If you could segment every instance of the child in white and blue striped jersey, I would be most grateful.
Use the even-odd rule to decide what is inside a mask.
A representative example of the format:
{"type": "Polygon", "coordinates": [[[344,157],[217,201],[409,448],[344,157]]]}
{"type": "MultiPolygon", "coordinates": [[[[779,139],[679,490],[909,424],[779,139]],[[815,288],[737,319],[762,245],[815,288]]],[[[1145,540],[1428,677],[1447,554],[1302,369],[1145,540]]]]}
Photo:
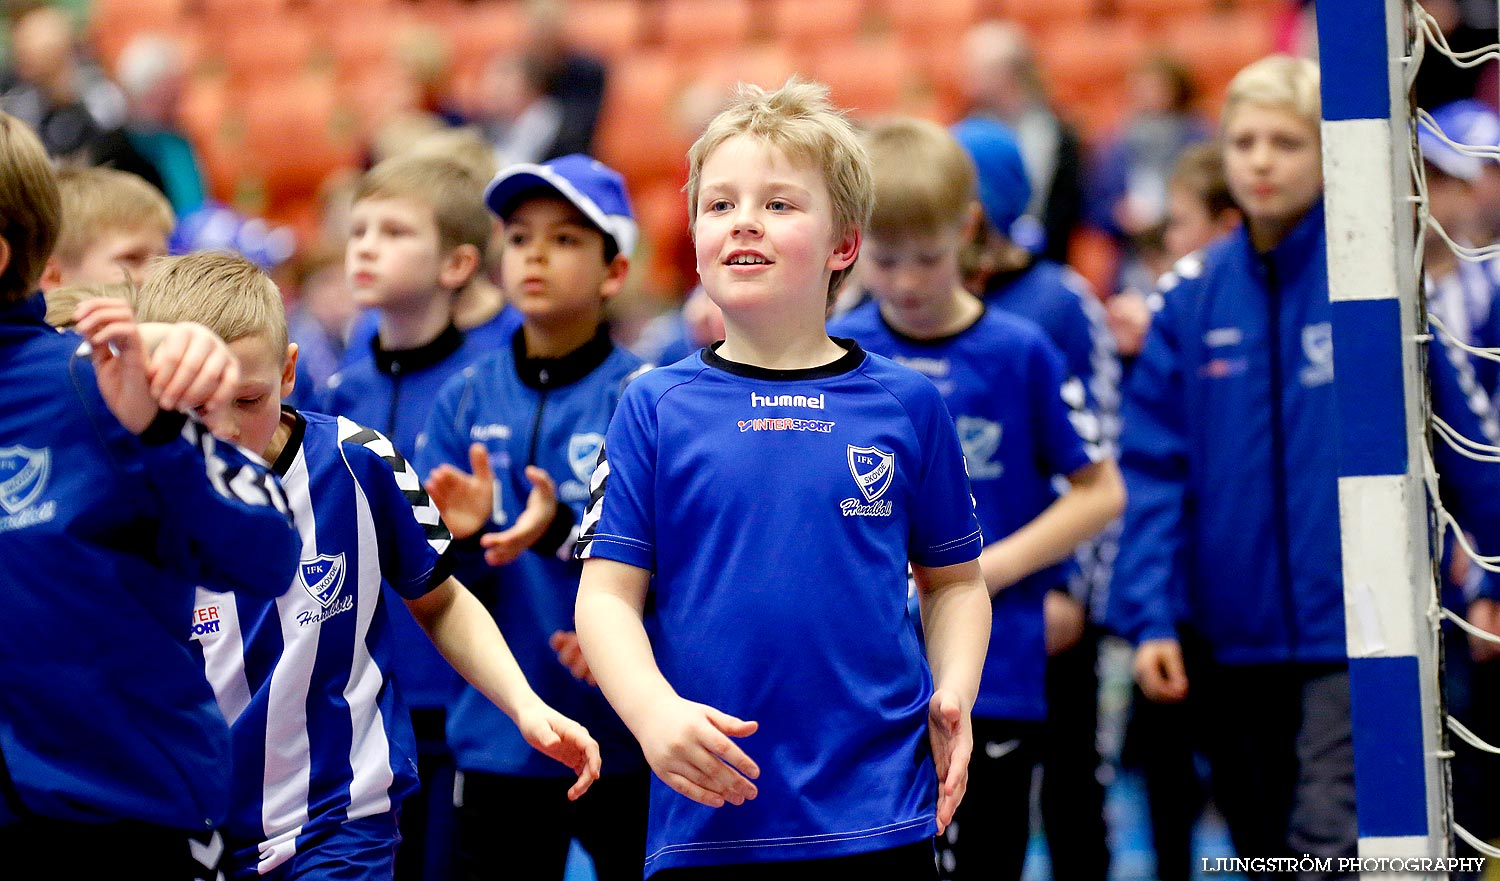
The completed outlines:
{"type": "Polygon", "coordinates": [[[383,585],[389,582],[453,667],[513,719],[532,746],[571,767],[579,775],[570,795],[581,795],[599,774],[598,746],[581,726],[547,706],[531,689],[493,621],[474,597],[451,576],[450,535],[410,467],[383,435],[346,419],[301,412],[280,404],[295,383],[296,345],[288,345],[280,295],[268,277],[242,257],[202,253],[161,261],[140,293],[138,307],[151,321],[200,320],[224,338],[241,361],[241,379],[228,438],[263,455],[284,483],[302,535],[301,563],[291,589],[278,601],[199,589],[192,630],[221,709],[232,728],[235,762],[231,814],[227,828],[229,877],[307,878],[341,865],[347,878],[388,879],[393,872],[400,801],[417,788],[416,748],[407,709],[391,674],[392,655],[383,585]]]}

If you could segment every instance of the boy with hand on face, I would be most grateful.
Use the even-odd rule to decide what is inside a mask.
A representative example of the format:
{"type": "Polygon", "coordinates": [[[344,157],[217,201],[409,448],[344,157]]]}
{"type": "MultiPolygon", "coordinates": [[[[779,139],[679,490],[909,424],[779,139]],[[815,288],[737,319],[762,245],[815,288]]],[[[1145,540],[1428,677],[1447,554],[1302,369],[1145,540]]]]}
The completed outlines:
{"type": "Polygon", "coordinates": [[[337,866],[342,878],[389,879],[394,869],[400,803],[417,788],[417,750],[404,701],[391,674],[394,655],[386,603],[397,594],[448,662],[513,721],[531,746],[572,769],[577,777],[567,795],[578,798],[599,774],[598,746],[581,726],[550,707],[531,689],[493,621],[452,574],[451,535],[406,462],[384,435],[343,418],[298,411],[281,405],[294,386],[297,347],[289,343],[280,295],[271,279],[243,257],[206,252],[161,261],[136,300],[141,315],[153,321],[199,320],[220,335],[241,361],[240,381],[224,436],[259,452],[283,480],[302,535],[301,562],[290,590],[274,603],[246,593],[199,589],[193,616],[196,641],[220,708],[231,724],[235,756],[228,858],[231,878],[324,878],[337,866]]]}

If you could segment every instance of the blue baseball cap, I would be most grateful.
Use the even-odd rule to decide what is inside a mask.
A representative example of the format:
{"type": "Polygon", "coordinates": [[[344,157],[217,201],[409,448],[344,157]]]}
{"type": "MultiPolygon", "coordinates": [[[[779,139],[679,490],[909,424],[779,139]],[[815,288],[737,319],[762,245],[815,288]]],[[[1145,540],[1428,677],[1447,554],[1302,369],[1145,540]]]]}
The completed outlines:
{"type": "Polygon", "coordinates": [[[551,191],[571,203],[612,241],[619,253],[630,255],[636,244],[638,232],[623,178],[619,173],[590,156],[575,153],[539,164],[526,163],[513,165],[502,170],[485,190],[485,203],[498,216],[505,219],[519,202],[541,190],[551,191]]]}
{"type": "MultiPolygon", "coordinates": [[[[1475,99],[1464,99],[1445,104],[1431,111],[1431,116],[1444,136],[1455,142],[1470,146],[1492,148],[1500,147],[1500,114],[1483,102],[1475,99]]],[[[1439,170],[1452,177],[1472,182],[1478,179],[1488,159],[1468,154],[1459,150],[1439,137],[1424,120],[1418,127],[1418,138],[1423,158],[1439,170]]]]}
{"type": "Polygon", "coordinates": [[[997,229],[1013,238],[1012,230],[1025,213],[1031,197],[1031,188],[1017,140],[1009,127],[998,121],[983,117],[971,116],[953,125],[950,131],[970,156],[976,168],[978,196],[986,217],[997,229]]]}

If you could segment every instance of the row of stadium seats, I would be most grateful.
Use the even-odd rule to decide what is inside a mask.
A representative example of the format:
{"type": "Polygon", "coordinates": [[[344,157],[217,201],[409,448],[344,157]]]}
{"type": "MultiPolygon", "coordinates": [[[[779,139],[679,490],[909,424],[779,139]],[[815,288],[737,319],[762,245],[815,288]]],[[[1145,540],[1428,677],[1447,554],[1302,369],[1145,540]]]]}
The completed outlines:
{"type": "MultiPolygon", "coordinates": [[[[959,41],[964,29],[992,15],[1018,21],[1032,32],[1038,57],[1056,100],[1088,138],[1106,133],[1124,108],[1127,75],[1151,50],[1164,49],[1188,62],[1213,109],[1230,75],[1271,49],[1281,0],[1053,0],[757,0],[571,0],[565,30],[575,43],[606,58],[611,73],[595,151],[625,174],[638,201],[648,242],[680,240],[687,221],[680,191],[694,120],[675,121],[686,90],[697,81],[721,87],[738,79],[774,85],[796,71],[830,84],[837,102],[864,116],[900,110],[950,121],[961,110],[959,41]]],[[[369,0],[97,0],[91,33],[106,64],[139,31],[175,33],[188,47],[193,69],[183,106],[183,126],[199,148],[216,197],[305,230],[311,229],[317,186],[330,172],[355,165],[397,87],[401,53],[424,49],[448,60],[448,91],[462,107],[478,84],[481,65],[497,53],[518,49],[525,35],[524,5],[519,1],[369,0]]],[[[652,272],[670,285],[670,256],[661,256],[652,272]]]]}

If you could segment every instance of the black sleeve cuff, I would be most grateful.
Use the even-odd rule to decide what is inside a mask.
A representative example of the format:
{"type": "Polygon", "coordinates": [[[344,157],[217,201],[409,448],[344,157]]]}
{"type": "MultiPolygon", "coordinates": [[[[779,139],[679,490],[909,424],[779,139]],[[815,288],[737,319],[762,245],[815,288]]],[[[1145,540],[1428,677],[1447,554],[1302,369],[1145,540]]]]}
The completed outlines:
{"type": "Polygon", "coordinates": [[[187,415],[176,411],[159,410],[158,414],[139,436],[142,442],[150,446],[161,446],[179,436],[187,420],[187,415]]]}
{"type": "Polygon", "coordinates": [[[555,556],[572,535],[572,530],[576,522],[571,507],[559,502],[554,517],[532,548],[538,554],[555,556]]]}

